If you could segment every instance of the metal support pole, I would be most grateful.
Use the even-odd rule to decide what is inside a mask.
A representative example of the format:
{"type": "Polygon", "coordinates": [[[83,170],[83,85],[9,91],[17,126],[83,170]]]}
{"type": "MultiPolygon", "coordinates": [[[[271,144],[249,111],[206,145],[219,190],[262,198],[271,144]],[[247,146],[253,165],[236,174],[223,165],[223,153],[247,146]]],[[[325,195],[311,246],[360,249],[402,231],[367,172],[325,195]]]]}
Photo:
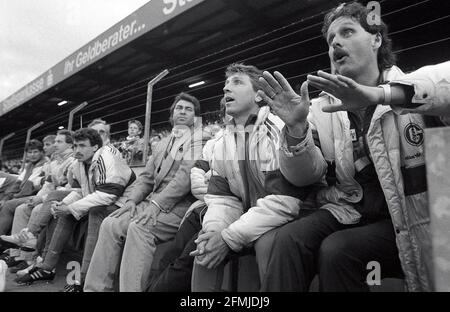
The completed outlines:
{"type": "Polygon", "coordinates": [[[4,154],[2,154],[4,143],[4,142],[16,134],[14,133],[14,132],[7,135],[0,140],[0,157],[4,154]]]}
{"type": "Polygon", "coordinates": [[[83,102],[71,111],[70,110],[69,117],[68,125],[67,129],[70,131],[72,131],[73,122],[73,118],[75,114],[76,113],[83,109],[88,103],[89,102],[83,102]]]}
{"type": "Polygon", "coordinates": [[[144,165],[146,165],[148,158],[148,154],[150,134],[151,116],[152,104],[152,100],[153,86],[168,74],[170,72],[166,69],[165,69],[148,83],[147,95],[146,108],[145,120],[144,131],[144,140],[143,159],[144,165]]]}
{"type": "MultiPolygon", "coordinates": [[[[25,143],[25,147],[29,142],[31,137],[31,133],[36,129],[42,126],[45,123],[42,121],[33,126],[27,130],[27,134],[25,143]]],[[[26,159],[26,152],[24,149],[24,153],[22,163],[22,167],[23,169],[26,159]]]]}

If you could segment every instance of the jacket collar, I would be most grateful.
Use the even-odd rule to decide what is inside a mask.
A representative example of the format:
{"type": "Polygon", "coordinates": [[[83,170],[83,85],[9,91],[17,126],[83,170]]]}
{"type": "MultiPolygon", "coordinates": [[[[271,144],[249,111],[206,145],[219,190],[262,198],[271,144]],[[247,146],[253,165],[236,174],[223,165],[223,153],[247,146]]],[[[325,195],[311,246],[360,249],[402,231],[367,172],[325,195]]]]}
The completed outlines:
{"type": "Polygon", "coordinates": [[[54,153],[52,156],[52,160],[55,159],[61,161],[63,161],[72,156],[73,156],[73,149],[71,148],[69,148],[67,149],[61,153],[54,153]]]}

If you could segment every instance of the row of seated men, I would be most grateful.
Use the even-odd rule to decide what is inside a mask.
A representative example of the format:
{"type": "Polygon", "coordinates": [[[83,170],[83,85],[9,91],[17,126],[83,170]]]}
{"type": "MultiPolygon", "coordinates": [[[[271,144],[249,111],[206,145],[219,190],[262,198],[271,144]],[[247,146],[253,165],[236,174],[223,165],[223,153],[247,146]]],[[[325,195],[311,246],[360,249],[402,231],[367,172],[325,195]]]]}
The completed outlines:
{"type": "MultiPolygon", "coordinates": [[[[130,166],[142,165],[144,160],[143,156],[144,148],[144,138],[142,138],[143,127],[142,123],[138,120],[133,119],[128,121],[128,136],[124,138],[112,143],[122,154],[123,157],[130,166]]],[[[149,141],[149,153],[156,148],[156,146],[161,140],[163,138],[170,135],[170,131],[163,130],[158,132],[153,129],[149,141]]],[[[219,131],[223,125],[217,121],[213,123],[207,121],[204,127],[204,131],[213,135],[219,131]]]]}
{"type": "MultiPolygon", "coordinates": [[[[424,154],[424,128],[447,125],[450,114],[450,62],[424,67],[405,75],[396,65],[385,23],[368,25],[368,9],[357,2],[337,6],[325,16],[323,33],[328,43],[332,74],[320,71],[315,75],[308,75],[298,95],[280,72],[268,73],[250,65],[232,64],[226,69],[223,101],[225,113],[230,118],[225,129],[212,138],[205,136],[199,123],[200,103],[195,97],[182,92],[175,99],[169,112],[173,127],[171,135],[160,142],[147,163],[144,172],[136,178],[121,156],[108,142],[107,124],[100,123],[73,133],[59,132],[54,143],[61,146],[46,180],[51,186],[47,192],[46,183],[35,197],[4,200],[0,216],[0,234],[6,234],[12,226],[12,234],[0,236],[4,243],[13,244],[3,258],[15,264],[26,250],[35,249],[37,236],[47,227],[46,243],[40,252],[40,261],[20,274],[16,281],[22,283],[53,279],[58,259],[76,223],[87,217],[88,228],[85,240],[80,280],[66,287],[66,291],[221,291],[224,267],[229,260],[249,252],[255,255],[259,276],[258,284],[261,291],[308,291],[312,280],[318,274],[320,291],[368,291],[367,265],[376,261],[381,269],[381,277],[402,277],[408,291],[433,291],[432,256],[424,154]],[[317,98],[309,100],[308,84],[323,91],[317,98]],[[65,170],[65,160],[71,157],[72,144],[75,161],[65,170]],[[162,256],[154,257],[159,250],[162,256]]],[[[28,168],[19,185],[23,190],[25,178],[32,182],[33,173],[28,168]]],[[[44,160],[40,160],[29,165],[36,167],[44,160]]]]}
{"type": "Polygon", "coordinates": [[[4,162],[0,160],[0,171],[2,171],[6,173],[15,174],[17,175],[19,173],[21,165],[22,160],[14,159],[15,160],[10,160],[4,161],[4,162]]]}

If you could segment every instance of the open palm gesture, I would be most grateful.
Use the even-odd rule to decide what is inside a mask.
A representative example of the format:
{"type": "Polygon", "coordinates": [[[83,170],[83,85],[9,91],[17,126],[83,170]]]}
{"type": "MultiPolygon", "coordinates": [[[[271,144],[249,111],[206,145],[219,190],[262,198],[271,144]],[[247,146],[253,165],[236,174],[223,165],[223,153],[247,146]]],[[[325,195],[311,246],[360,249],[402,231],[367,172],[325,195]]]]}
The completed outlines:
{"type": "Polygon", "coordinates": [[[272,75],[266,71],[263,72],[263,77],[260,77],[260,81],[263,86],[263,90],[259,90],[257,94],[260,97],[270,106],[275,114],[282,119],[288,128],[292,128],[301,124],[305,124],[307,116],[309,111],[310,101],[308,93],[308,84],[305,80],[301,87],[301,96],[296,93],[283,75],[275,70],[274,75],[272,75]]]}
{"type": "Polygon", "coordinates": [[[341,104],[336,104],[323,107],[323,112],[328,112],[345,111],[358,109],[372,105],[376,105],[383,102],[384,98],[384,94],[382,89],[377,87],[370,87],[359,84],[350,78],[340,75],[329,74],[323,71],[318,71],[318,76],[308,75],[307,79],[310,84],[315,87],[332,95],[341,100],[341,104]]]}

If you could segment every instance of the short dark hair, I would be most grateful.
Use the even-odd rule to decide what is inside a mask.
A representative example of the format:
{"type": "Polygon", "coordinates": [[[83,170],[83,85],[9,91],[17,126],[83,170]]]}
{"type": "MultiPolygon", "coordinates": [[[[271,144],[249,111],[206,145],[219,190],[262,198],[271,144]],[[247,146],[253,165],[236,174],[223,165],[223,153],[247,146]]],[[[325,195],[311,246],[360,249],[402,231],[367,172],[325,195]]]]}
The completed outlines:
{"type": "Polygon", "coordinates": [[[175,98],[170,108],[170,119],[172,120],[174,110],[176,105],[180,100],[184,100],[193,104],[194,106],[194,112],[195,116],[200,116],[201,111],[200,104],[197,98],[187,93],[183,92],[180,92],[175,98]]]}
{"type": "Polygon", "coordinates": [[[43,143],[41,141],[34,139],[32,139],[26,144],[25,149],[26,152],[37,149],[38,150],[42,152],[43,152],[43,143]]]}
{"type": "Polygon", "coordinates": [[[68,144],[73,144],[73,132],[72,132],[68,130],[64,129],[65,130],[59,130],[57,133],[57,135],[64,135],[65,137],[65,142],[68,144]]]}
{"type": "Polygon", "coordinates": [[[242,63],[234,63],[229,65],[226,69],[225,73],[225,77],[228,78],[233,75],[236,74],[244,74],[248,76],[249,76],[254,91],[263,90],[261,82],[259,80],[260,77],[262,77],[262,70],[258,69],[256,66],[250,65],[246,65],[242,63]]]}
{"type": "Polygon", "coordinates": [[[143,129],[142,123],[138,120],[132,120],[128,121],[128,127],[132,124],[134,123],[135,124],[138,126],[139,131],[142,131],[143,129]]]}
{"type": "Polygon", "coordinates": [[[341,17],[348,17],[357,22],[368,32],[372,34],[380,33],[382,40],[381,46],[378,51],[378,66],[381,71],[392,67],[396,62],[396,56],[392,50],[392,41],[388,35],[388,26],[380,19],[380,23],[375,23],[371,25],[367,22],[367,16],[371,11],[365,6],[355,1],[348,3],[343,3],[332,9],[325,15],[322,30],[322,34],[326,40],[328,30],[332,22],[341,17]]]}
{"type": "Polygon", "coordinates": [[[103,143],[102,139],[98,132],[91,128],[84,128],[77,130],[73,135],[73,139],[74,141],[78,141],[89,140],[91,146],[97,145],[99,149],[100,148],[102,147],[103,143]]]}

